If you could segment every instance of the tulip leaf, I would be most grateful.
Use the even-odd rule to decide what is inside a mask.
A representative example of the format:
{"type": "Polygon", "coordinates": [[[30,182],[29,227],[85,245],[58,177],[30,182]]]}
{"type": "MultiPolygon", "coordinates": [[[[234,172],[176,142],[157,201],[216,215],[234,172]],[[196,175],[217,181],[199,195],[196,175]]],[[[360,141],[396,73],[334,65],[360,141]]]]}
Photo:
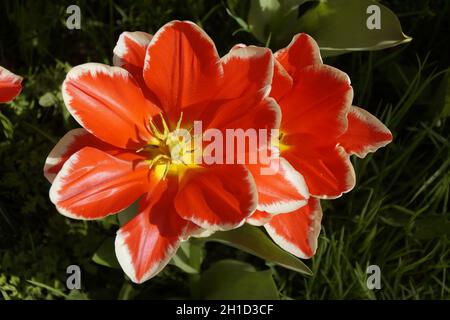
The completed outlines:
{"type": "Polygon", "coordinates": [[[272,300],[279,299],[278,291],[270,270],[258,271],[250,264],[234,260],[222,260],[212,265],[209,269],[204,272],[201,277],[199,283],[199,288],[200,298],[205,299],[220,300],[218,299],[229,300],[238,300],[242,299],[261,300],[272,300]]]}
{"type": "Polygon", "coordinates": [[[99,248],[94,254],[92,258],[93,262],[103,266],[120,269],[120,266],[115,254],[114,237],[108,237],[102,244],[99,248]]]}
{"type": "Polygon", "coordinates": [[[315,38],[319,45],[323,56],[328,56],[343,53],[350,51],[373,50],[378,50],[402,44],[411,41],[411,38],[407,36],[403,33],[399,20],[391,10],[374,0],[332,0],[328,1],[322,1],[316,6],[305,13],[301,18],[298,25],[297,30],[308,33],[315,38]],[[377,19],[376,14],[379,18],[379,26],[374,25],[377,19]]]}
{"type": "Polygon", "coordinates": [[[259,257],[265,260],[269,261],[286,268],[306,275],[312,275],[312,271],[300,260],[289,253],[283,250],[279,247],[259,228],[248,225],[245,225],[237,229],[215,233],[208,238],[204,239],[207,241],[213,241],[225,244],[236,248],[259,257]]]}
{"type": "Polygon", "coordinates": [[[248,30],[262,43],[267,43],[269,39],[272,49],[278,49],[288,45],[294,35],[301,32],[307,33],[314,37],[318,43],[323,56],[332,56],[352,51],[373,50],[379,50],[409,42],[412,39],[403,33],[399,19],[390,9],[374,0],[252,0],[248,15],[248,30]]]}
{"type": "Polygon", "coordinates": [[[204,253],[203,242],[199,241],[195,241],[191,240],[182,242],[177,252],[169,263],[176,266],[186,273],[195,274],[199,273],[201,265],[203,261],[205,255],[204,253]]]}
{"type": "Polygon", "coordinates": [[[248,23],[249,29],[257,39],[263,43],[267,43],[269,39],[273,39],[273,44],[271,45],[277,47],[281,43],[289,43],[290,39],[295,33],[292,32],[298,23],[297,21],[298,11],[298,6],[312,0],[251,0],[251,4],[248,16],[248,23]]]}
{"type": "Polygon", "coordinates": [[[122,226],[124,225],[133,218],[137,215],[138,211],[138,207],[139,199],[129,206],[129,207],[117,214],[117,218],[119,222],[120,226],[122,226]]]}
{"type": "Polygon", "coordinates": [[[243,7],[243,3],[244,5],[246,4],[241,1],[235,0],[228,0],[227,2],[227,6],[226,10],[227,14],[231,17],[238,23],[242,30],[249,32],[249,27],[246,21],[239,16],[238,11],[241,12],[241,10],[239,10],[243,7]]]}

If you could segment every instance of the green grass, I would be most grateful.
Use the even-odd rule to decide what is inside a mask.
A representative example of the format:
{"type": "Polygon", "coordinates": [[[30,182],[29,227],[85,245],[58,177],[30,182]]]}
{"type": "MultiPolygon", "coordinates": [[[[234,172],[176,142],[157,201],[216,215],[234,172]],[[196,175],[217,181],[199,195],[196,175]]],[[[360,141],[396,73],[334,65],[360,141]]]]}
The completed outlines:
{"type": "MultiPolygon", "coordinates": [[[[362,106],[382,119],[394,133],[394,143],[363,159],[353,159],[358,181],[356,189],[337,200],[324,202],[323,230],[316,256],[307,263],[316,275],[308,277],[271,265],[282,298],[298,299],[450,299],[450,282],[446,271],[450,264],[450,215],[449,211],[450,159],[449,51],[447,22],[450,10],[448,1],[384,1],[399,16],[406,34],[415,38],[409,45],[377,52],[352,53],[325,61],[350,74],[355,92],[355,104],[362,106]],[[380,265],[382,275],[382,289],[371,291],[366,288],[366,267],[372,264],[380,265]]],[[[59,92],[61,83],[70,66],[89,61],[111,63],[112,48],[122,30],[140,30],[153,32],[166,22],[175,19],[189,19],[201,24],[216,42],[220,53],[224,54],[235,43],[259,44],[248,34],[240,32],[233,34],[239,27],[227,14],[222,1],[188,1],[181,6],[179,1],[143,1],[138,4],[129,4],[125,1],[106,1],[99,3],[78,1],[83,10],[82,31],[69,31],[64,27],[65,9],[73,1],[61,1],[58,5],[45,1],[3,1],[0,5],[0,63],[26,77],[23,95],[9,106],[2,106],[2,113],[11,124],[0,136],[0,299],[39,298],[159,298],[190,297],[188,276],[171,265],[158,276],[140,287],[125,281],[121,271],[95,265],[91,260],[92,255],[106,237],[113,235],[116,227],[106,221],[89,223],[69,220],[56,213],[48,198],[49,185],[42,176],[43,161],[59,137],[77,125],[66,114],[59,92]],[[79,264],[83,271],[83,296],[65,289],[65,269],[70,264],[79,264]]],[[[234,258],[251,262],[260,269],[267,268],[263,261],[223,245],[208,243],[204,269],[219,259],[234,258]]]]}

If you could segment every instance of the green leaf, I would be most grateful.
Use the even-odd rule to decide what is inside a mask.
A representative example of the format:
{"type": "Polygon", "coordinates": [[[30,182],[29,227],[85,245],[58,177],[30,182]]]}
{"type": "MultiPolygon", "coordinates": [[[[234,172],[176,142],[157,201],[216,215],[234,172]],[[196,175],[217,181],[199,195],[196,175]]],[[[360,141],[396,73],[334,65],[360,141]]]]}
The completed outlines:
{"type": "Polygon", "coordinates": [[[249,27],[245,20],[240,17],[239,16],[237,12],[242,8],[243,3],[242,1],[234,0],[228,0],[227,2],[227,6],[226,10],[227,14],[235,20],[240,26],[242,30],[249,31],[249,27]]]}
{"type": "Polygon", "coordinates": [[[245,225],[237,229],[215,233],[204,240],[209,241],[216,241],[236,248],[259,257],[291,270],[307,275],[312,275],[312,271],[301,261],[289,253],[283,250],[279,247],[261,230],[259,228],[248,225],[245,225]]]}
{"type": "Polygon", "coordinates": [[[200,291],[200,295],[202,299],[211,299],[216,300],[220,299],[231,300],[247,299],[256,300],[272,300],[279,299],[278,292],[276,285],[273,279],[271,270],[260,271],[256,271],[254,267],[250,264],[234,260],[221,260],[213,265],[208,270],[203,273],[199,283],[200,291]]]}
{"type": "Polygon", "coordinates": [[[318,43],[323,56],[330,56],[345,53],[350,51],[373,50],[378,50],[399,45],[412,40],[403,33],[399,20],[391,10],[374,0],[256,0],[252,0],[248,16],[249,29],[258,40],[265,44],[270,37],[272,49],[278,49],[288,45],[294,35],[301,32],[307,33],[314,37],[318,43]],[[368,6],[375,5],[380,9],[380,29],[368,29],[367,22],[373,14],[371,10],[367,14],[368,6]],[[299,7],[310,2],[305,13],[299,15],[299,7]]]}
{"type": "Polygon", "coordinates": [[[131,300],[137,296],[140,292],[140,291],[135,288],[130,282],[126,281],[124,281],[117,298],[119,300],[131,300]]]}
{"type": "Polygon", "coordinates": [[[399,45],[411,41],[411,38],[405,35],[402,31],[401,25],[399,20],[391,10],[374,0],[333,0],[331,1],[322,1],[316,6],[305,13],[299,21],[296,30],[310,34],[318,43],[321,50],[322,56],[330,56],[351,51],[372,50],[379,50],[399,45]],[[369,29],[367,26],[367,20],[371,17],[372,13],[367,13],[367,8],[372,5],[377,6],[380,10],[380,29],[369,29]]]}
{"type": "Polygon", "coordinates": [[[122,226],[124,225],[134,217],[137,215],[138,211],[138,207],[139,199],[129,206],[129,207],[117,214],[117,218],[119,222],[120,226],[122,226]]]}
{"type": "Polygon", "coordinates": [[[11,138],[14,130],[13,131],[13,126],[10,120],[4,115],[0,112],[0,122],[2,126],[3,130],[3,132],[7,138],[11,138]]]}
{"type": "Polygon", "coordinates": [[[57,97],[51,92],[47,92],[39,98],[39,105],[43,107],[50,107],[56,105],[58,101],[57,97]]]}
{"type": "Polygon", "coordinates": [[[251,4],[248,16],[248,21],[249,29],[257,39],[263,43],[268,43],[269,38],[274,40],[276,48],[279,43],[289,43],[290,39],[295,33],[292,32],[297,23],[297,10],[299,5],[312,0],[300,0],[296,1],[292,0],[251,0],[251,4]]]}
{"type": "Polygon", "coordinates": [[[102,244],[99,248],[94,254],[92,258],[93,262],[103,266],[120,269],[120,266],[115,254],[114,239],[115,241],[114,237],[108,237],[102,244]]]}
{"type": "Polygon", "coordinates": [[[432,90],[433,95],[431,98],[433,101],[433,105],[435,105],[438,112],[438,118],[445,118],[450,117],[450,73],[448,70],[444,76],[443,76],[441,81],[437,88],[437,89],[432,90]]]}
{"type": "Polygon", "coordinates": [[[61,289],[55,288],[44,283],[33,280],[25,280],[29,283],[37,287],[39,287],[45,289],[53,294],[67,299],[68,297],[68,295],[64,293],[61,289]]]}
{"type": "Polygon", "coordinates": [[[415,223],[415,236],[420,239],[426,240],[435,239],[446,235],[450,237],[450,222],[443,216],[429,216],[429,217],[418,220],[415,223]]]}
{"type": "Polygon", "coordinates": [[[98,220],[97,219],[98,223],[99,223],[106,229],[110,228],[112,226],[117,226],[119,225],[117,215],[110,215],[106,217],[98,220]]]}
{"type": "Polygon", "coordinates": [[[176,266],[185,272],[192,274],[196,274],[200,272],[201,265],[203,261],[205,253],[204,254],[203,242],[201,241],[190,240],[181,243],[180,247],[177,252],[169,263],[176,266]]]}
{"type": "Polygon", "coordinates": [[[89,300],[88,294],[79,290],[71,290],[69,294],[66,297],[67,300],[89,300]]]}

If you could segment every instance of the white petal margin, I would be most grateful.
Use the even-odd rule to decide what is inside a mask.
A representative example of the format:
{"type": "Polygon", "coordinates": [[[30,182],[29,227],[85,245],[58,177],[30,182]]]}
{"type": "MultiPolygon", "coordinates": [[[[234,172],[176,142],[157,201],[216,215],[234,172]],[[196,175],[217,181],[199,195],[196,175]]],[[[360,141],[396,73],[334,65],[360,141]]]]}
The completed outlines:
{"type": "Polygon", "coordinates": [[[254,213],[254,214],[247,218],[246,222],[252,225],[257,226],[262,226],[269,222],[272,218],[273,216],[270,214],[265,212],[259,211],[258,211],[254,213]]]}
{"type": "Polygon", "coordinates": [[[190,237],[201,238],[205,238],[210,236],[216,232],[213,230],[204,229],[199,227],[195,230],[190,232],[191,233],[186,236],[184,236],[182,240],[185,241],[187,241],[190,237]]]}
{"type": "MultiPolygon", "coordinates": [[[[302,259],[310,259],[316,252],[318,245],[318,239],[321,229],[321,222],[323,214],[322,209],[320,204],[320,200],[313,199],[316,203],[314,207],[309,216],[305,217],[310,219],[310,225],[307,231],[307,241],[312,253],[311,255],[306,253],[296,244],[288,240],[284,235],[280,233],[274,228],[269,223],[264,225],[265,229],[277,245],[278,245],[282,248],[288,252],[302,259]]],[[[292,214],[302,214],[300,213],[289,213],[292,214]]],[[[302,232],[304,230],[298,230],[298,232],[302,232]]]]}
{"type": "Polygon", "coordinates": [[[79,154],[75,153],[67,160],[52,183],[49,193],[50,200],[55,206],[59,213],[67,217],[74,219],[83,219],[79,216],[57,205],[60,197],[59,194],[62,188],[62,184],[63,182],[71,171],[74,164],[76,164],[79,160],[79,154]]]}
{"type": "Polygon", "coordinates": [[[111,77],[116,76],[120,76],[125,79],[131,77],[128,71],[122,68],[118,67],[112,67],[99,63],[86,63],[81,65],[76,66],[70,70],[65,79],[62,86],[62,93],[64,102],[67,108],[70,113],[80,125],[84,127],[84,124],[77,112],[71,107],[71,103],[73,98],[68,92],[65,84],[69,81],[76,81],[80,77],[84,75],[89,74],[94,78],[100,73],[106,74],[111,77]]]}
{"type": "Polygon", "coordinates": [[[24,79],[20,76],[13,73],[7,69],[3,67],[0,66],[0,83],[4,82],[7,83],[11,83],[16,85],[20,84],[23,80],[24,79]]]}
{"type": "Polygon", "coordinates": [[[350,160],[350,156],[349,155],[342,146],[337,145],[336,150],[338,151],[339,155],[344,161],[347,168],[346,184],[346,188],[343,192],[336,196],[318,195],[314,195],[314,197],[322,199],[330,199],[328,200],[336,199],[340,197],[344,194],[350,191],[355,187],[356,183],[356,176],[354,168],[350,160]]]}
{"type": "Polygon", "coordinates": [[[114,66],[122,67],[124,65],[125,61],[124,57],[129,53],[130,49],[127,45],[126,40],[134,42],[137,46],[141,47],[143,51],[145,57],[145,51],[150,42],[152,38],[152,35],[144,32],[139,31],[131,32],[126,31],[121,34],[113,50],[113,62],[114,66]]]}
{"type": "Polygon", "coordinates": [[[61,162],[61,155],[65,154],[70,147],[79,137],[89,134],[84,128],[78,128],[70,131],[65,134],[58,142],[55,146],[50,152],[46,159],[44,167],[44,175],[51,184],[56,176],[56,173],[52,173],[48,172],[50,168],[61,162]]]}
{"type": "MultiPolygon", "coordinates": [[[[379,134],[383,134],[388,135],[392,137],[392,133],[379,119],[364,109],[360,108],[356,106],[352,106],[350,110],[350,114],[354,116],[362,122],[364,123],[372,129],[379,134]]],[[[365,158],[368,153],[372,153],[376,151],[380,148],[385,146],[391,142],[393,138],[390,138],[383,141],[369,145],[365,145],[361,150],[352,152],[349,154],[353,154],[360,158],[365,158]]]]}
{"type": "MultiPolygon", "coordinates": [[[[251,197],[249,205],[246,211],[246,217],[242,219],[239,223],[220,223],[212,224],[202,219],[196,218],[195,212],[190,212],[187,216],[179,215],[184,219],[190,221],[205,231],[204,233],[200,231],[200,235],[195,235],[195,231],[192,236],[201,237],[205,237],[209,236],[208,233],[212,234],[217,231],[225,231],[237,228],[243,225],[246,221],[246,219],[254,213],[256,209],[258,201],[258,193],[256,187],[255,181],[253,175],[249,171],[244,165],[240,165],[242,169],[246,171],[246,176],[244,181],[248,184],[249,188],[249,193],[251,197]]],[[[174,207],[177,207],[176,203],[174,207]]],[[[180,210],[177,211],[180,212],[180,210]]]]}
{"type": "MultiPolygon", "coordinates": [[[[200,37],[206,40],[214,50],[216,57],[219,62],[219,55],[213,40],[209,36],[205,31],[196,24],[190,21],[185,21],[175,20],[167,23],[156,32],[153,36],[148,46],[149,47],[154,46],[158,41],[161,35],[165,33],[168,28],[172,28],[175,25],[180,23],[190,25],[195,31],[199,33],[200,37]]],[[[147,51],[145,58],[144,66],[144,70],[148,70],[150,66],[149,65],[151,58],[147,51]]]]}
{"type": "Polygon", "coordinates": [[[263,87],[261,91],[264,98],[269,96],[271,89],[272,79],[273,77],[274,59],[270,49],[253,46],[245,46],[240,44],[234,46],[230,51],[230,52],[221,58],[221,63],[225,65],[231,60],[234,59],[249,60],[259,58],[270,53],[271,55],[269,66],[267,73],[265,76],[265,82],[263,87]]]}
{"type": "Polygon", "coordinates": [[[128,247],[126,244],[126,240],[130,233],[125,232],[121,229],[119,229],[116,235],[115,244],[115,251],[117,259],[121,267],[126,275],[135,283],[139,284],[144,282],[148,280],[156,275],[169,263],[174,254],[176,254],[180,244],[180,240],[176,242],[173,246],[168,246],[164,255],[164,259],[163,259],[152,265],[150,267],[144,274],[143,276],[138,279],[136,276],[136,270],[132,261],[131,255],[128,247]]]}
{"type": "Polygon", "coordinates": [[[300,200],[280,201],[269,204],[258,204],[257,210],[263,211],[272,214],[278,214],[291,212],[300,208],[306,205],[308,201],[309,197],[309,192],[304,177],[296,170],[292,166],[286,159],[280,157],[279,160],[280,166],[284,173],[284,177],[287,182],[293,186],[302,197],[304,197],[304,200],[300,200]]]}
{"type": "Polygon", "coordinates": [[[299,33],[294,36],[288,46],[279,50],[274,53],[274,57],[277,58],[281,55],[284,54],[289,54],[289,52],[293,46],[295,46],[297,41],[305,41],[304,46],[306,42],[311,46],[313,58],[314,60],[311,65],[318,64],[323,64],[323,61],[320,53],[320,49],[317,43],[312,37],[307,34],[303,33],[299,33]]]}

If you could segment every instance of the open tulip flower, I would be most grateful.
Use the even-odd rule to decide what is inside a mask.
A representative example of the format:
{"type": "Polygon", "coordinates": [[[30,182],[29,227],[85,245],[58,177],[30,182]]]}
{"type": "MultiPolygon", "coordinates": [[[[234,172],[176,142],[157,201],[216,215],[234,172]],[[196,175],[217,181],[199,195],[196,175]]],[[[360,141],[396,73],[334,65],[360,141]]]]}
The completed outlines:
{"type": "Polygon", "coordinates": [[[16,75],[4,68],[0,66],[0,103],[5,103],[14,100],[21,91],[22,89],[21,83],[22,81],[22,77],[16,75]]]}
{"type": "Polygon", "coordinates": [[[309,258],[315,254],[321,224],[322,212],[319,199],[333,199],[352,189],[355,184],[355,173],[349,158],[353,154],[362,158],[393,140],[390,131],[375,117],[366,111],[352,105],[353,92],[349,78],[344,72],[322,63],[319,49],[315,41],[305,33],[295,36],[289,46],[280,50],[274,54],[276,58],[272,85],[271,96],[277,100],[282,112],[282,117],[278,144],[280,155],[281,173],[276,180],[260,174],[260,168],[256,165],[248,166],[255,178],[259,195],[258,209],[248,220],[249,224],[264,225],[269,234],[276,243],[289,252],[301,258],[309,258]],[[294,194],[299,190],[299,179],[300,175],[304,178],[310,195],[307,205],[295,200],[301,197],[294,194]],[[282,187],[285,192],[279,192],[282,187]]]}
{"type": "MultiPolygon", "coordinates": [[[[92,63],[77,66],[69,72],[63,85],[63,97],[69,111],[83,128],[72,130],[63,137],[48,156],[43,173],[52,184],[49,197],[61,214],[77,219],[99,219],[121,211],[138,199],[138,213],[118,231],[115,244],[117,258],[125,272],[134,282],[143,282],[156,274],[168,263],[182,241],[192,236],[205,236],[216,231],[237,228],[245,222],[264,227],[276,243],[289,252],[301,258],[310,258],[316,251],[322,216],[320,200],[337,198],[355,186],[355,174],[349,158],[354,154],[362,158],[393,140],[390,131],[370,113],[352,105],[353,93],[349,78],[345,73],[322,63],[318,47],[314,40],[305,34],[296,35],[290,45],[274,54],[267,48],[236,46],[225,56],[220,59],[211,39],[193,23],[176,21],[167,24],[153,36],[143,32],[123,32],[114,50],[114,67],[92,63]],[[278,161],[268,163],[206,164],[196,161],[198,145],[180,138],[176,133],[181,129],[191,131],[195,121],[201,121],[204,130],[210,128],[224,132],[228,129],[280,129],[275,136],[271,134],[266,141],[275,142],[276,148],[264,146],[278,161]],[[265,169],[273,169],[269,175],[265,169]]],[[[245,149],[247,155],[257,150],[245,149]]]]}
{"type": "Polygon", "coordinates": [[[193,155],[192,145],[176,135],[177,129],[191,130],[194,121],[201,121],[204,129],[211,128],[219,129],[277,128],[280,120],[279,106],[269,95],[274,66],[274,59],[270,49],[253,47],[235,48],[221,59],[208,35],[193,23],[175,21],[165,25],[154,36],[141,32],[126,32],[121,35],[114,51],[114,67],[90,62],[74,67],[67,75],[62,87],[64,101],[70,113],[83,128],[72,130],[63,137],[47,157],[44,174],[51,183],[50,198],[62,215],[77,219],[98,219],[120,212],[139,199],[138,213],[117,232],[115,244],[116,256],[125,273],[135,282],[140,283],[157,274],[169,261],[182,240],[202,233],[235,228],[243,224],[256,209],[257,195],[254,179],[244,164],[198,164],[193,155]]]}

